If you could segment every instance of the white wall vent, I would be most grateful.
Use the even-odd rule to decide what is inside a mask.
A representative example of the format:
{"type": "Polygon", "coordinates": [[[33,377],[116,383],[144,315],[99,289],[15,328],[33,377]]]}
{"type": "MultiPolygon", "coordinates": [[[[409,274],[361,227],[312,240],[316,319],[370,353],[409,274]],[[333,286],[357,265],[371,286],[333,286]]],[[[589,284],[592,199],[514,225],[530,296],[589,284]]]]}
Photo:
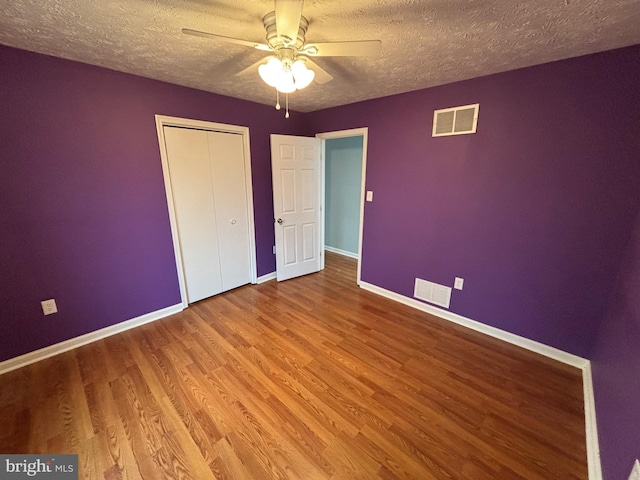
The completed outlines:
{"type": "Polygon", "coordinates": [[[432,134],[433,137],[476,133],[478,116],[479,104],[469,105],[444,109],[434,111],[433,127],[432,134]]]}
{"type": "Polygon", "coordinates": [[[452,289],[442,285],[416,278],[414,290],[414,297],[446,308],[449,308],[452,289]]]}

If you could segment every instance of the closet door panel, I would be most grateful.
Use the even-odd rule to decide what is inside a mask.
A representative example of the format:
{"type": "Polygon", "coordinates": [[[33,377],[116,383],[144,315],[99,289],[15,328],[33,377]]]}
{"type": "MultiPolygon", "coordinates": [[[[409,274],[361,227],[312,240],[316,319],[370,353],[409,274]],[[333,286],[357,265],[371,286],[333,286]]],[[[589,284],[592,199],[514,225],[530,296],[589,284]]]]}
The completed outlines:
{"type": "Polygon", "coordinates": [[[213,187],[220,257],[220,267],[223,291],[229,290],[251,282],[248,206],[246,195],[246,182],[244,162],[244,148],[242,136],[237,134],[214,132],[208,132],[208,140],[211,169],[211,178],[213,187]]]}
{"type": "Polygon", "coordinates": [[[192,303],[224,291],[221,272],[214,192],[212,181],[212,170],[209,153],[210,149],[206,131],[172,127],[163,127],[167,152],[174,206],[179,235],[180,247],[184,271],[188,302],[192,303]]]}

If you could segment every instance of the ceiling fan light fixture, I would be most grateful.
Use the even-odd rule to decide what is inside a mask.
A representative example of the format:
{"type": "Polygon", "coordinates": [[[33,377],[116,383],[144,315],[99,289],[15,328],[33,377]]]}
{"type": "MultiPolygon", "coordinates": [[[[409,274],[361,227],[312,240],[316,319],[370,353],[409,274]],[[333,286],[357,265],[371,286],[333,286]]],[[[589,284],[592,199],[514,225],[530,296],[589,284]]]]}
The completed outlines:
{"type": "Polygon", "coordinates": [[[312,82],[315,77],[315,72],[307,68],[304,61],[299,59],[292,63],[288,61],[284,62],[277,58],[270,58],[267,63],[259,66],[258,71],[261,78],[268,85],[275,88],[282,93],[291,93],[296,90],[300,90],[306,87],[312,82]]]}

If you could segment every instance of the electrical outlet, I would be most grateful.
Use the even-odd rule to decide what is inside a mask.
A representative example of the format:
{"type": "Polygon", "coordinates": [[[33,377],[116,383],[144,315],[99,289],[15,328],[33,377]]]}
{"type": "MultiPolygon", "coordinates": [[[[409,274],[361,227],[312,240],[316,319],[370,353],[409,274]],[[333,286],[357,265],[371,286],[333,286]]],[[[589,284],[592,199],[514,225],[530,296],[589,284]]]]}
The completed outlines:
{"type": "Polygon", "coordinates": [[[636,460],[631,473],[628,479],[629,480],[640,480],[640,460],[636,459],[636,460]]]}
{"type": "Polygon", "coordinates": [[[458,290],[463,290],[463,287],[464,279],[459,277],[455,277],[454,284],[454,288],[458,290]]]}
{"type": "Polygon", "coordinates": [[[275,256],[276,252],[276,247],[277,246],[273,245],[273,253],[275,256]]]}
{"type": "Polygon", "coordinates": [[[45,316],[48,315],[53,314],[58,312],[56,303],[54,299],[50,299],[41,302],[42,309],[45,316]]]}
{"type": "Polygon", "coordinates": [[[366,194],[366,201],[368,202],[372,202],[373,200],[373,191],[367,191],[366,194]]]}

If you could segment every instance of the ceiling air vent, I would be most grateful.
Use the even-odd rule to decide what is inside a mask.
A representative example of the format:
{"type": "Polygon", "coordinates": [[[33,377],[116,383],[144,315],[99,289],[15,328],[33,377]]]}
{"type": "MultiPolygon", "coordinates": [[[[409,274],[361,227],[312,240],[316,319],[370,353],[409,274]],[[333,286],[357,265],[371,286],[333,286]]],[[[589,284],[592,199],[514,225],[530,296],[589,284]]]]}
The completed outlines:
{"type": "Polygon", "coordinates": [[[434,115],[432,137],[467,134],[476,133],[479,104],[469,105],[444,109],[434,111],[434,115]]]}

